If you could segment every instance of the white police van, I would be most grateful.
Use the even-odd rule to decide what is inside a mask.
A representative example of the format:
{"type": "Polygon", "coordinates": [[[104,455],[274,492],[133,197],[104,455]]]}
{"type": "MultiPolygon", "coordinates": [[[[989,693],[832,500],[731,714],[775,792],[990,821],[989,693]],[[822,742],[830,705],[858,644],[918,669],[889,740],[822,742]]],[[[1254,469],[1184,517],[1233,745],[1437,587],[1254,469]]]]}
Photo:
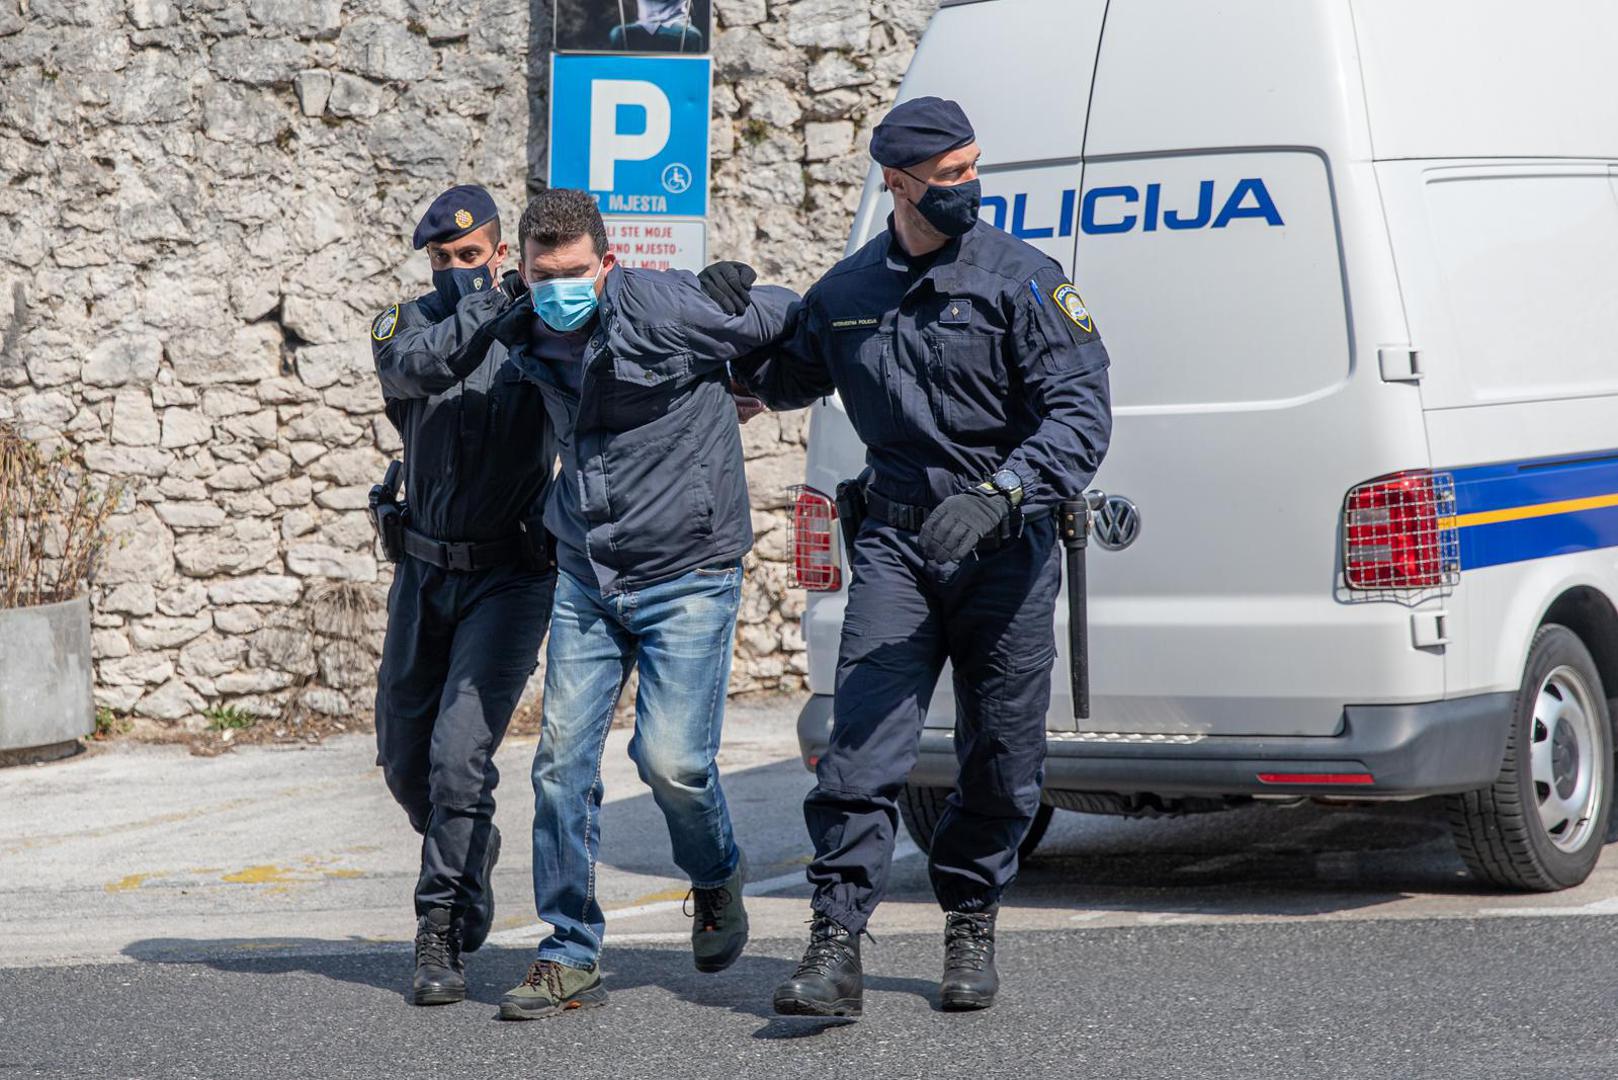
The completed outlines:
{"type": "MultiPolygon", "coordinates": [[[[986,218],[1047,252],[1072,271],[1114,360],[1115,439],[1095,486],[1111,495],[1089,556],[1092,718],[1078,728],[1068,693],[1066,606],[1059,602],[1045,803],[1030,849],[1054,807],[1117,814],[1181,813],[1255,800],[1447,798],[1457,846],[1476,875],[1504,887],[1557,890],[1585,880],[1606,841],[1613,783],[1612,693],[1618,695],[1618,101],[1618,4],[1600,0],[1538,5],[1482,0],[944,0],[919,46],[900,98],[936,94],[960,100],[980,135],[986,218]]],[[[860,469],[864,453],[835,399],[815,406],[793,552],[806,585],[811,698],[798,724],[807,761],[825,745],[847,570],[822,497],[860,469]]],[[[936,692],[902,810],[911,835],[924,847],[955,772],[949,676],[936,692]]],[[[871,171],[849,247],[882,229],[890,204],[871,171]]]]}

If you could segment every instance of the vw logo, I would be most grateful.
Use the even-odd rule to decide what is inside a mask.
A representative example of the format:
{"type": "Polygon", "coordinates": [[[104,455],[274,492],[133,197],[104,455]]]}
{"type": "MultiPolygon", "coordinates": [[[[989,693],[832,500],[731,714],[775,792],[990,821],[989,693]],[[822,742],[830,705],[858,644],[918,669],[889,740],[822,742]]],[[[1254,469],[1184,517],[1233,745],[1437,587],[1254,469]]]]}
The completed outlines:
{"type": "Polygon", "coordinates": [[[1135,505],[1125,497],[1114,495],[1108,497],[1096,511],[1094,521],[1094,533],[1097,543],[1103,548],[1116,551],[1126,549],[1137,539],[1140,529],[1140,514],[1135,505]]]}

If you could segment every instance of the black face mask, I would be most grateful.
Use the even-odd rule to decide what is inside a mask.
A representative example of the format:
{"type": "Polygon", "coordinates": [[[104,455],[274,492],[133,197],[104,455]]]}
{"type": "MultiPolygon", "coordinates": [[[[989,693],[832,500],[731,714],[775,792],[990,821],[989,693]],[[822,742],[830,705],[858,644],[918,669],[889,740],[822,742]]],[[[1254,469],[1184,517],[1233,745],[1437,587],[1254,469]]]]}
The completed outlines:
{"type": "Polygon", "coordinates": [[[492,272],[488,264],[475,268],[448,268],[432,271],[433,287],[447,308],[454,309],[462,297],[489,289],[494,285],[492,272]]]}
{"type": "Polygon", "coordinates": [[[917,210],[933,228],[946,237],[959,237],[969,232],[978,219],[981,202],[981,184],[976,178],[956,185],[948,186],[928,184],[926,193],[914,204],[917,210]]]}

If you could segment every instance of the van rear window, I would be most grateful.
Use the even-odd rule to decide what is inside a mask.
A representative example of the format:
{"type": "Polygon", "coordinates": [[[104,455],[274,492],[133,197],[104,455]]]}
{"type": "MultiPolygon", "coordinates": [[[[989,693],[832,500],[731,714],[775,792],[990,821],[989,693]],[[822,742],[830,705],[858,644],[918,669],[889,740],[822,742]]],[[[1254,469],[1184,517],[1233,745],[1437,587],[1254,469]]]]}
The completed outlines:
{"type": "Polygon", "coordinates": [[[1087,163],[1077,211],[1076,279],[1113,357],[1112,381],[1115,404],[1121,407],[1253,404],[1297,398],[1345,379],[1350,363],[1345,296],[1335,215],[1325,162],[1308,152],[1256,152],[1117,159],[1087,163]]]}

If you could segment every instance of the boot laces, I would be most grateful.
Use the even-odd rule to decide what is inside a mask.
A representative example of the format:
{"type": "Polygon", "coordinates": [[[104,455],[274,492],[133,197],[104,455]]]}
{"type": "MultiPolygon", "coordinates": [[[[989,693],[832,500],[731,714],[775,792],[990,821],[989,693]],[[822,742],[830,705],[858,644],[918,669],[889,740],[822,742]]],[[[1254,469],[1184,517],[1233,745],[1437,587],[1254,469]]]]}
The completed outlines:
{"type": "Polygon", "coordinates": [[[949,968],[982,971],[991,958],[993,947],[994,917],[986,913],[953,913],[949,916],[946,928],[946,964],[949,968]]]}
{"type": "Polygon", "coordinates": [[[700,928],[705,931],[717,931],[721,914],[732,901],[732,893],[726,888],[721,886],[714,888],[694,888],[689,891],[682,905],[682,911],[686,916],[695,918],[700,928]]]}
{"type": "Polygon", "coordinates": [[[548,991],[554,1000],[560,1001],[566,996],[563,984],[562,965],[554,961],[544,960],[537,960],[532,963],[522,985],[533,988],[548,991]]]}
{"type": "Polygon", "coordinates": [[[448,968],[453,966],[454,960],[458,953],[458,943],[455,939],[454,927],[450,926],[439,929],[423,920],[415,940],[416,963],[448,968]]]}
{"type": "Polygon", "coordinates": [[[820,917],[812,920],[810,943],[795,973],[795,978],[810,974],[829,976],[833,969],[844,963],[847,956],[852,950],[854,938],[846,929],[829,918],[820,917]]]}

